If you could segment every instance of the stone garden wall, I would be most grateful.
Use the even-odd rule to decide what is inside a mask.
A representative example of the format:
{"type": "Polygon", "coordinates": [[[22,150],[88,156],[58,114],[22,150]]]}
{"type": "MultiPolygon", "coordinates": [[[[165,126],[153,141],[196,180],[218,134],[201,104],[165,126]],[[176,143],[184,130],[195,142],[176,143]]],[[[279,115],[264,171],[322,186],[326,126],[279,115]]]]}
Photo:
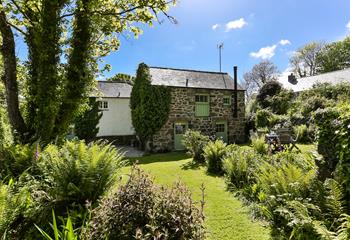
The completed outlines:
{"type": "Polygon", "coordinates": [[[157,152],[174,150],[174,122],[184,121],[187,122],[190,129],[198,130],[207,135],[215,136],[215,124],[220,121],[227,121],[228,134],[228,143],[240,143],[245,141],[245,100],[244,91],[238,91],[238,118],[233,117],[234,113],[234,91],[230,90],[214,90],[204,89],[182,88],[172,88],[171,94],[172,96],[171,107],[169,117],[167,121],[158,133],[153,138],[153,150],[157,152]],[[209,98],[210,108],[209,117],[199,117],[195,116],[195,94],[209,94],[209,98]],[[231,105],[223,105],[223,97],[226,95],[232,95],[231,105]]]}

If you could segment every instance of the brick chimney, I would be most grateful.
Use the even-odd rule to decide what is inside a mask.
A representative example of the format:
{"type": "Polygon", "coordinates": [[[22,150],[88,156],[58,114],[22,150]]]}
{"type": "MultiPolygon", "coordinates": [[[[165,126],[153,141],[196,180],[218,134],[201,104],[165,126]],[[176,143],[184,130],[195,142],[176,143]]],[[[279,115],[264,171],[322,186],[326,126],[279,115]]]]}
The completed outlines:
{"type": "Polygon", "coordinates": [[[294,85],[296,85],[298,82],[294,74],[292,72],[288,77],[288,82],[294,85]]]}

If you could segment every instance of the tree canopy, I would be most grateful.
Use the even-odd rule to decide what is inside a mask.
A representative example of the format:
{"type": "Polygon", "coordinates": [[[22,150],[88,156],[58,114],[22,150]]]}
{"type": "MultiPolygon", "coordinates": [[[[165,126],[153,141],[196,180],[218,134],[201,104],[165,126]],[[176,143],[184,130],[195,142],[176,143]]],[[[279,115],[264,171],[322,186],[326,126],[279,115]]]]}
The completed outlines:
{"type": "Polygon", "coordinates": [[[317,56],[318,67],[317,72],[320,73],[324,73],[339,70],[345,69],[350,67],[350,36],[348,37],[347,37],[343,40],[327,44],[325,46],[319,53],[317,56]]]}
{"type": "Polygon", "coordinates": [[[277,80],[278,69],[274,63],[268,60],[264,60],[259,63],[253,66],[252,70],[244,74],[243,78],[244,78],[247,91],[247,95],[249,96],[253,93],[258,91],[264,84],[270,81],[277,80]]]}
{"type": "Polygon", "coordinates": [[[299,48],[293,55],[290,59],[290,64],[292,68],[293,73],[298,77],[302,77],[311,76],[317,74],[317,69],[318,67],[316,59],[318,54],[322,49],[324,45],[323,43],[317,42],[311,42],[299,48]]]}
{"type": "Polygon", "coordinates": [[[163,0],[34,0],[0,0],[0,32],[2,40],[0,52],[3,58],[4,71],[3,76],[8,113],[11,124],[20,139],[24,142],[40,140],[45,143],[49,142],[65,134],[69,126],[80,113],[81,106],[87,102],[89,92],[94,88],[94,79],[98,71],[98,64],[102,57],[106,56],[112,51],[116,51],[120,46],[119,37],[123,35],[136,37],[143,32],[141,23],[151,26],[156,21],[161,22],[160,13],[175,23],[175,19],[167,14],[168,6],[175,4],[175,0],[168,1],[163,0]],[[15,36],[20,36],[28,47],[28,57],[26,64],[28,71],[23,95],[25,99],[24,111],[19,110],[18,87],[19,81],[17,77],[18,61],[15,54],[16,50],[15,36]]]}

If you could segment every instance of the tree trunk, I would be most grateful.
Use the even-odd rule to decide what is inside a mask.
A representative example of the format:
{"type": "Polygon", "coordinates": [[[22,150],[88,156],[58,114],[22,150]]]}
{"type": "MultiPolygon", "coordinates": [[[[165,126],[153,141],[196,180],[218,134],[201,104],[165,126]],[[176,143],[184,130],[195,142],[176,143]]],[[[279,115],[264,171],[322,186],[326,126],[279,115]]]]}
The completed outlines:
{"type": "Polygon", "coordinates": [[[77,115],[80,106],[88,99],[87,90],[93,80],[90,70],[88,65],[90,61],[89,51],[91,46],[92,28],[90,20],[89,11],[90,0],[82,0],[75,13],[75,25],[72,36],[72,50],[69,57],[67,71],[67,82],[65,88],[65,92],[59,114],[56,120],[56,134],[59,135],[65,134],[65,132],[68,128],[69,124],[73,123],[77,115]]]}
{"type": "Polygon", "coordinates": [[[14,131],[23,139],[27,130],[27,128],[19,109],[18,87],[17,80],[17,72],[16,68],[17,66],[17,62],[15,52],[15,43],[13,33],[11,27],[7,23],[6,16],[4,11],[0,11],[0,30],[2,38],[1,55],[2,53],[4,64],[4,75],[2,76],[2,80],[4,83],[6,91],[6,98],[8,115],[12,126],[14,131]]]}

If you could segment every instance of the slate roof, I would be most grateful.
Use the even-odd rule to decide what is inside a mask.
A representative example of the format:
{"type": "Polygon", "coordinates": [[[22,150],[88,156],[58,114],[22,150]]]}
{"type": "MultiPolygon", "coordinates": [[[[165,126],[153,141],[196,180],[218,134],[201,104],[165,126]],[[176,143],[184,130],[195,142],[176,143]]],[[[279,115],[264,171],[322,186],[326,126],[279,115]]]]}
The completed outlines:
{"type": "MultiPolygon", "coordinates": [[[[166,68],[158,67],[150,67],[151,81],[153,85],[161,85],[174,87],[187,87],[191,88],[212,89],[223,89],[234,90],[234,81],[232,77],[228,73],[214,72],[202,71],[182,69],[166,68]],[[186,80],[188,80],[188,85],[186,86],[186,80]]],[[[239,84],[238,85],[238,90],[244,90],[239,84]]]]}
{"type": "Polygon", "coordinates": [[[93,95],[96,97],[115,98],[130,98],[132,87],[130,84],[126,83],[110,81],[98,81],[98,87],[97,85],[98,92],[95,92],[93,95]]]}
{"type": "Polygon", "coordinates": [[[350,67],[349,69],[341,70],[327,73],[314,76],[306,77],[297,79],[297,84],[292,84],[287,81],[283,80],[283,86],[288,89],[292,90],[295,92],[299,92],[307,90],[312,88],[314,85],[324,83],[329,83],[335,85],[341,83],[350,83],[350,67]]]}

